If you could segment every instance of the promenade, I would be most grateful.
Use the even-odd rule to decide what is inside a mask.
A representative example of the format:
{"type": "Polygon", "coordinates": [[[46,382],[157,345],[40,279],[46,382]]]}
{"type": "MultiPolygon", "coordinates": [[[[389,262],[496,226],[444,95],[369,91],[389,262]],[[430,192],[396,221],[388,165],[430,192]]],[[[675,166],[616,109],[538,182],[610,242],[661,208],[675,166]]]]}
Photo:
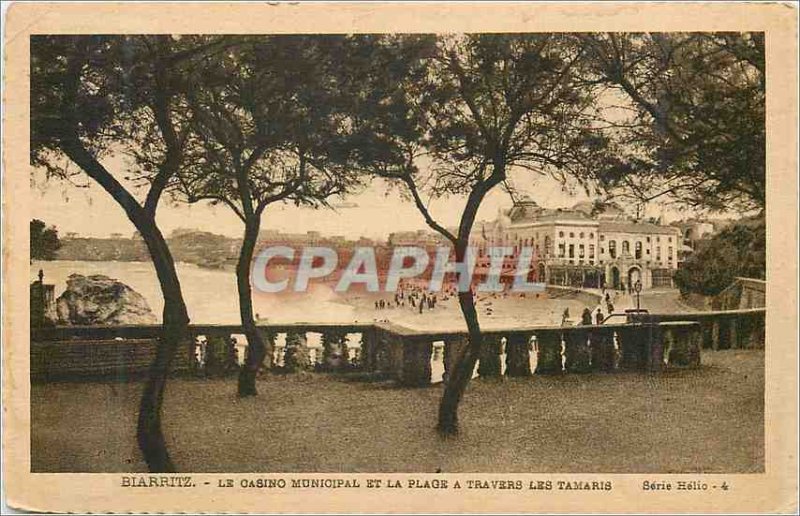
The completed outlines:
{"type": "MultiPolygon", "coordinates": [[[[360,382],[357,377],[318,374],[268,375],[259,380],[259,397],[236,399],[236,378],[169,380],[164,407],[164,432],[178,468],[188,472],[442,472],[701,473],[755,473],[764,471],[764,350],[703,351],[701,368],[671,371],[654,376],[646,373],[564,375],[472,380],[461,408],[463,428],[457,439],[441,440],[432,428],[442,388],[402,389],[389,382],[360,382]]],[[[135,419],[142,383],[37,383],[31,386],[32,471],[115,472],[146,471],[135,443],[135,419]]]]}

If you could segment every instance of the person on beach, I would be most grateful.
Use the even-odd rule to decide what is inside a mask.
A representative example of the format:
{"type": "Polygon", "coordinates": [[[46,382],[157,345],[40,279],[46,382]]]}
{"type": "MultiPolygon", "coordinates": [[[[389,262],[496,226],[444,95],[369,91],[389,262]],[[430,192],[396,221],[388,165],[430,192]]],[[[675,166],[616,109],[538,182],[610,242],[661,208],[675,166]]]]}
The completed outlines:
{"type": "Polygon", "coordinates": [[[602,324],[604,320],[604,316],[601,310],[602,309],[598,307],[595,315],[596,325],[600,325],[602,324]]]}
{"type": "Polygon", "coordinates": [[[592,317],[591,310],[587,307],[583,310],[581,318],[581,324],[584,325],[591,325],[592,323],[592,317]]]}

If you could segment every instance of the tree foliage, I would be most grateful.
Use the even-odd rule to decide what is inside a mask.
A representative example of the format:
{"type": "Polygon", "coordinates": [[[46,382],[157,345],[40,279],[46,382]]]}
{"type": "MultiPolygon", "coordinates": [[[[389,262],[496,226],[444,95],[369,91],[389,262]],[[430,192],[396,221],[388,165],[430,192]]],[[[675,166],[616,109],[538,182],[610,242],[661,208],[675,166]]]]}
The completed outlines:
{"type": "Polygon", "coordinates": [[[344,193],[352,178],[338,155],[345,150],[336,140],[340,119],[335,116],[336,103],[328,79],[332,63],[326,56],[329,46],[336,45],[337,37],[274,36],[241,39],[223,55],[204,60],[201,69],[185,92],[187,130],[186,157],[171,187],[190,202],[205,200],[228,205],[244,222],[260,214],[269,204],[285,201],[312,206],[324,205],[328,197],[344,193]]]}
{"type": "MultiPolygon", "coordinates": [[[[399,184],[429,225],[452,243],[457,262],[468,261],[468,245],[477,212],[488,192],[501,185],[513,190],[511,171],[528,172],[526,182],[543,174],[597,188],[626,164],[617,159],[612,138],[597,126],[595,90],[583,80],[586,54],[583,41],[566,34],[484,35],[366,37],[357,41],[374,60],[350,66],[356,74],[352,96],[354,160],[360,168],[399,184]],[[444,227],[430,210],[428,200],[452,195],[467,197],[455,233],[444,227]]],[[[459,301],[469,332],[469,347],[450,376],[440,405],[438,429],[447,434],[457,432],[457,407],[482,349],[482,336],[472,294],[461,291],[459,301]]]]}
{"type": "Polygon", "coordinates": [[[48,227],[45,222],[38,219],[34,219],[30,221],[30,260],[54,260],[58,251],[62,245],[59,238],[57,229],[53,226],[48,227]]]}
{"type": "Polygon", "coordinates": [[[684,262],[683,267],[676,272],[674,278],[677,285],[683,293],[694,293],[710,296],[718,295],[734,282],[735,277],[744,277],[766,279],[766,225],[763,217],[739,222],[698,243],[697,250],[684,262]]]}
{"type": "Polygon", "coordinates": [[[139,446],[151,471],[175,471],[161,428],[161,408],[166,381],[177,346],[187,338],[189,319],[172,256],[156,221],[156,211],[165,190],[184,158],[185,125],[181,123],[183,108],[175,99],[197,60],[227,46],[227,37],[138,36],[36,36],[31,39],[31,165],[45,169],[50,177],[68,178],[75,174],[85,174],[106,191],[123,210],[144,240],[154,265],[164,299],[163,322],[161,339],[140,404],[137,434],[139,446]],[[119,170],[109,170],[104,157],[128,153],[133,159],[119,170]],[[147,163],[138,158],[142,155],[151,155],[150,149],[161,149],[158,160],[147,163]],[[143,198],[138,198],[130,184],[145,186],[143,198]]]}
{"type": "Polygon", "coordinates": [[[646,201],[666,195],[661,199],[710,211],[722,211],[730,209],[761,210],[765,208],[765,62],[763,33],[610,33],[582,35],[590,54],[589,82],[609,88],[609,98],[622,99],[607,121],[619,131],[630,153],[630,164],[637,173],[615,179],[616,192],[639,201],[646,201]]]}
{"type": "MultiPolygon", "coordinates": [[[[329,197],[343,194],[357,182],[357,177],[345,164],[347,148],[340,136],[344,119],[339,109],[332,75],[340,60],[332,58],[343,41],[343,36],[270,36],[266,37],[242,37],[222,54],[205,59],[198,65],[199,73],[190,76],[191,83],[182,93],[186,128],[185,157],[170,186],[178,196],[192,202],[207,201],[227,205],[244,223],[244,233],[236,271],[241,320],[248,340],[248,359],[241,373],[238,388],[240,396],[256,395],[255,380],[266,350],[253,316],[250,270],[262,217],[267,207],[278,202],[314,207],[327,206],[329,197]]],[[[141,162],[151,161],[150,156],[143,153],[138,157],[141,162]]]]}

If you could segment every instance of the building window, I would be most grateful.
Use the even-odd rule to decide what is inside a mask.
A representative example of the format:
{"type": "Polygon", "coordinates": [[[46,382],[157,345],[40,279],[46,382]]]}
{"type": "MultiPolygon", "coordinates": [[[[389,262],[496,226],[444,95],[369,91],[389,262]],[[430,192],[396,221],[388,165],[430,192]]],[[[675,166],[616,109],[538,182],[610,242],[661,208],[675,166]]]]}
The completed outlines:
{"type": "Polygon", "coordinates": [[[629,254],[630,252],[630,248],[629,241],[623,241],[622,244],[622,254],[629,254]]]}
{"type": "Polygon", "coordinates": [[[569,247],[569,258],[574,258],[575,251],[574,246],[575,248],[574,244],[570,244],[569,247]]]}
{"type": "Polygon", "coordinates": [[[647,249],[646,250],[646,254],[649,255],[651,254],[651,252],[649,248],[647,249]]]}
{"type": "Polygon", "coordinates": [[[574,238],[574,232],[570,232],[569,235],[570,238],[574,238]]]}
{"type": "Polygon", "coordinates": [[[551,253],[551,240],[549,236],[545,236],[545,255],[549,257],[551,253]]]}
{"type": "Polygon", "coordinates": [[[668,242],[671,243],[672,241],[672,237],[668,237],[668,242]]]}
{"type": "Polygon", "coordinates": [[[600,241],[604,241],[605,240],[605,236],[604,235],[600,235],[599,239],[600,241]]]}
{"type": "Polygon", "coordinates": [[[661,259],[661,247],[659,246],[660,247],[656,247],[656,258],[659,262],[661,259]]]}
{"type": "Polygon", "coordinates": [[[589,244],[589,258],[594,258],[595,254],[595,247],[593,244],[589,244]]]}
{"type": "Polygon", "coordinates": [[[609,254],[612,259],[616,259],[616,242],[615,240],[611,240],[610,242],[609,240],[608,250],[609,248],[609,254]]]}
{"type": "Polygon", "coordinates": [[[584,238],[584,234],[582,231],[579,235],[579,238],[583,239],[584,238]]]}
{"type": "Polygon", "coordinates": [[[635,258],[637,259],[641,259],[642,257],[642,243],[638,240],[635,244],[635,258]]]}
{"type": "Polygon", "coordinates": [[[649,236],[646,237],[646,242],[649,243],[651,242],[651,237],[649,236]]]}
{"type": "Polygon", "coordinates": [[[594,237],[593,233],[589,233],[589,238],[591,239],[595,238],[594,237]]]}
{"type": "Polygon", "coordinates": [[[564,232],[563,231],[559,231],[558,237],[559,236],[561,238],[565,237],[564,236],[564,232]]]}
{"type": "Polygon", "coordinates": [[[668,260],[671,261],[673,260],[673,247],[670,246],[668,249],[668,260]]]}
{"type": "Polygon", "coordinates": [[[656,242],[660,242],[660,237],[656,237],[656,242]]]}
{"type": "Polygon", "coordinates": [[[579,257],[582,258],[584,257],[585,253],[585,248],[584,244],[579,244],[579,257]]]}
{"type": "Polygon", "coordinates": [[[563,243],[559,243],[558,247],[559,249],[559,257],[563,258],[565,255],[565,244],[563,243]]]}

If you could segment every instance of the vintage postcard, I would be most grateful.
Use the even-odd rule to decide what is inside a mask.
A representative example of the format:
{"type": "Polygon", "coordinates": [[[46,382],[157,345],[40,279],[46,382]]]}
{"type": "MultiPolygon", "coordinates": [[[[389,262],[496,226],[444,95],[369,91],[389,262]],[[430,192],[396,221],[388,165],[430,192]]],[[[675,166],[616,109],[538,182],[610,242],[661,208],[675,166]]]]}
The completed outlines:
{"type": "Polygon", "coordinates": [[[793,513],[797,512],[797,4],[787,3],[100,3],[14,3],[5,13],[3,96],[3,478],[7,505],[29,511],[128,513],[793,513]]]}

